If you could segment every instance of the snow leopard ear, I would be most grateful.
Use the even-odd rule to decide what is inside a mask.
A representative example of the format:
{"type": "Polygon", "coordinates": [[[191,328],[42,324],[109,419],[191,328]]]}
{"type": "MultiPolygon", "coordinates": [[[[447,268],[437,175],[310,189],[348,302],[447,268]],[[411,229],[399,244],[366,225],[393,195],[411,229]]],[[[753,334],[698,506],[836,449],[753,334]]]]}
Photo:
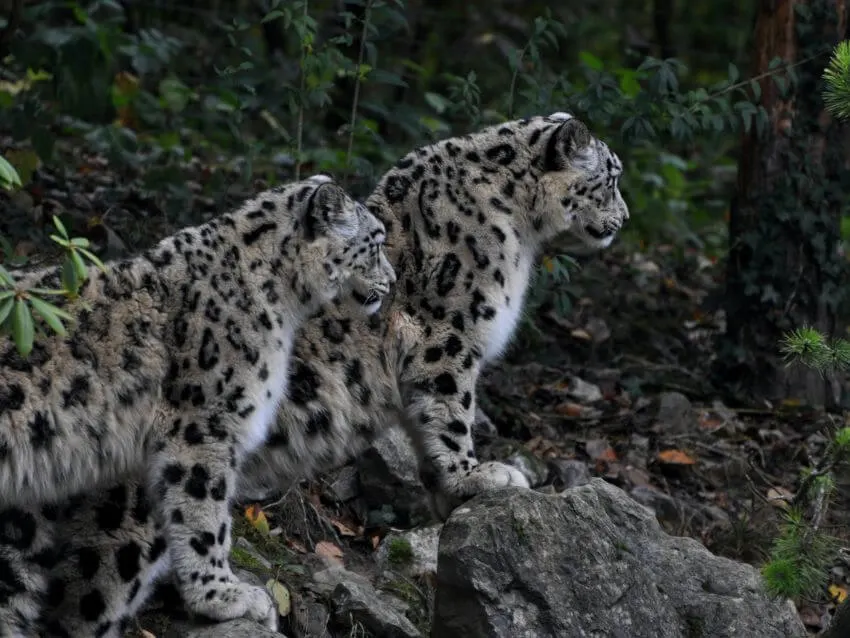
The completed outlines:
{"type": "Polygon", "coordinates": [[[335,236],[349,239],[355,235],[358,227],[357,204],[344,189],[330,181],[319,184],[307,202],[307,208],[304,221],[308,238],[314,238],[318,236],[335,236]]]}
{"type": "Polygon", "coordinates": [[[544,167],[545,171],[560,171],[577,162],[581,163],[589,159],[592,136],[587,126],[575,117],[566,121],[555,129],[550,135],[545,148],[544,167]]]}

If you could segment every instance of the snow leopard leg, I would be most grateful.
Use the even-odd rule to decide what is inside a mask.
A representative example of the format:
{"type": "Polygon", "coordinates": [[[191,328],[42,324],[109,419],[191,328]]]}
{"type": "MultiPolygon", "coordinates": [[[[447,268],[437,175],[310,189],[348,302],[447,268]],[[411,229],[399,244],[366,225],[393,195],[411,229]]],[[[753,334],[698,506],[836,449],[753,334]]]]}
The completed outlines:
{"type": "Polygon", "coordinates": [[[62,553],[57,564],[50,572],[51,589],[54,593],[45,608],[46,637],[98,636],[102,638],[120,638],[130,620],[147,601],[159,577],[169,570],[169,555],[162,529],[153,515],[144,485],[134,482],[92,492],[81,497],[60,522],[64,540],[62,553]]]}
{"type": "Polygon", "coordinates": [[[239,459],[233,434],[222,436],[213,428],[203,433],[197,424],[213,421],[201,414],[201,418],[186,418],[182,420],[187,430],[179,447],[171,438],[158,456],[153,476],[156,504],[163,521],[175,582],[188,608],[195,613],[217,620],[245,617],[262,623],[270,629],[276,629],[278,622],[277,609],[265,589],[241,582],[232,572],[229,561],[231,542],[231,526],[230,503],[234,494],[239,459]]]}
{"type": "Polygon", "coordinates": [[[53,515],[56,508],[44,507],[41,511],[10,507],[0,511],[0,635],[4,638],[29,638],[39,635],[38,628],[43,606],[49,596],[47,570],[55,563],[57,552],[54,543],[53,515]]]}
{"type": "Polygon", "coordinates": [[[405,412],[405,424],[413,440],[420,459],[420,477],[432,497],[431,504],[435,514],[443,520],[461,502],[483,491],[506,486],[530,487],[528,481],[519,470],[499,462],[479,463],[474,450],[472,431],[476,413],[475,389],[479,368],[473,349],[464,346],[459,340],[447,338],[445,332],[437,330],[425,337],[403,357],[400,374],[400,390],[405,412]]]}

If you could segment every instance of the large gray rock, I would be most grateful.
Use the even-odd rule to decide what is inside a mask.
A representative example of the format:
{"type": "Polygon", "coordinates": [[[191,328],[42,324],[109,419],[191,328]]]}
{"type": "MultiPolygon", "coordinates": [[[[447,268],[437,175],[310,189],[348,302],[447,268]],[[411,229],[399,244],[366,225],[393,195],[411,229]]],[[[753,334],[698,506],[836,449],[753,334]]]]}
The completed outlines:
{"type": "Polygon", "coordinates": [[[373,442],[372,446],[357,457],[356,461],[362,497],[367,506],[372,510],[390,506],[398,518],[392,521],[385,521],[386,524],[406,526],[430,520],[427,494],[418,476],[418,462],[410,440],[401,428],[391,428],[373,442]]]}
{"type": "Polygon", "coordinates": [[[179,622],[170,625],[163,635],[163,638],[243,638],[247,637],[256,638],[286,638],[280,633],[273,632],[256,623],[246,619],[237,619],[229,621],[209,624],[205,626],[200,626],[179,622]]]}
{"type": "Polygon", "coordinates": [[[510,487],[478,496],[453,512],[441,534],[438,561],[437,586],[432,638],[727,638],[781,638],[807,635],[790,601],[770,600],[764,592],[757,570],[751,566],[713,555],[696,540],[666,535],[652,513],[615,487],[597,478],[555,497],[510,487]]]}

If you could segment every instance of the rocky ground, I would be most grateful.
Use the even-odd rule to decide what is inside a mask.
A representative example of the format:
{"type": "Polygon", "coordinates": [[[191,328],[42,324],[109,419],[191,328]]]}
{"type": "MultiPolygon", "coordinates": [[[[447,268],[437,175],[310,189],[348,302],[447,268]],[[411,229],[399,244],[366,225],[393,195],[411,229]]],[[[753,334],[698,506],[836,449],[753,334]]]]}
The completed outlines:
{"type": "MultiPolygon", "coordinates": [[[[707,382],[714,333],[723,327],[723,315],[712,306],[720,269],[700,253],[660,246],[639,250],[622,243],[603,254],[581,258],[582,268],[556,291],[572,303],[567,313],[547,301],[553,294],[536,295],[518,340],[504,361],[483,375],[478,440],[487,455],[510,459],[532,477],[543,499],[598,478],[652,509],[662,528],[650,534],[657,540],[662,532],[697,539],[715,554],[758,566],[764,560],[779,521],[781,496],[795,490],[801,467],[824,451],[826,430],[844,422],[844,415],[826,414],[792,404],[732,410],[719,400],[721,393],[707,382]]],[[[408,446],[402,436],[390,435],[353,463],[317,480],[295,485],[274,501],[247,505],[238,512],[238,542],[232,557],[245,576],[270,585],[279,600],[286,635],[298,637],[427,636],[434,621],[438,526],[430,525],[408,446]]],[[[3,253],[42,259],[51,255],[44,233],[51,215],[61,213],[74,234],[89,236],[109,257],[143,247],[177,226],[195,222],[241,199],[242,191],[217,200],[202,194],[209,171],[201,165],[182,193],[185,209],[174,205],[174,197],[143,187],[137,176],[112,173],[103,157],[82,157],[64,174],[37,172],[22,193],[0,196],[0,235],[11,238],[3,253]]],[[[169,612],[146,614],[132,632],[147,636],[263,636],[261,629],[238,622],[207,628],[190,627],[164,596],[156,602],[169,612]]],[[[797,601],[797,613],[811,635],[823,627],[834,606],[827,592],[818,600],[797,601]]],[[[830,509],[828,527],[847,544],[846,501],[830,509]]],[[[850,581],[848,567],[837,560],[830,577],[832,595],[843,596],[850,581]]],[[[618,500],[595,481],[593,489],[611,502],[618,500]]]]}

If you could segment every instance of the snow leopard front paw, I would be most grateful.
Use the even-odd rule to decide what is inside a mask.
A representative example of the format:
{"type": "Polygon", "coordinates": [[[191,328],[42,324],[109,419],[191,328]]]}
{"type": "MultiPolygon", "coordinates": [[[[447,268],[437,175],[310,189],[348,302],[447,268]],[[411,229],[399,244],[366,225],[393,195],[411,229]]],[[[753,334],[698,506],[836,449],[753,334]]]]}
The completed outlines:
{"type": "Polygon", "coordinates": [[[259,623],[271,631],[278,631],[278,610],[270,594],[263,588],[238,581],[234,578],[224,583],[212,582],[202,591],[183,593],[187,607],[197,614],[220,621],[238,618],[246,618],[259,623]]]}
{"type": "Polygon", "coordinates": [[[480,464],[471,469],[468,473],[459,476],[451,475],[439,491],[430,493],[430,505],[433,514],[441,520],[445,521],[455,508],[470,498],[480,493],[504,487],[517,487],[529,489],[530,483],[524,474],[515,467],[499,462],[494,461],[480,464]]]}

